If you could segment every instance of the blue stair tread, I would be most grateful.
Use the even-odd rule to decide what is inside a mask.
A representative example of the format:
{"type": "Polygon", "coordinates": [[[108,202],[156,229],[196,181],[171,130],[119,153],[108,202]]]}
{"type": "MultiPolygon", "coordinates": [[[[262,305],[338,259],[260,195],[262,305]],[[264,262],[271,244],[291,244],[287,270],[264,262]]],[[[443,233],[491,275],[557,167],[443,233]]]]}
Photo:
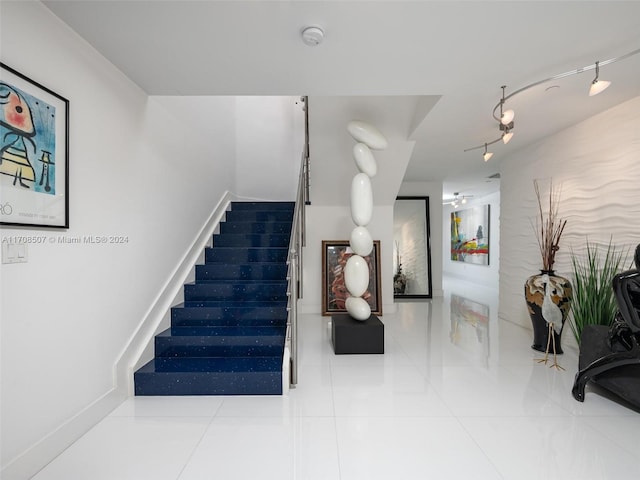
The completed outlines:
{"type": "MultiPolygon", "coordinates": [[[[239,309],[239,308],[246,309],[273,308],[281,308],[287,306],[287,300],[271,301],[264,300],[256,301],[247,300],[229,301],[219,301],[211,300],[207,302],[207,307],[210,308],[239,309]]],[[[184,302],[173,307],[177,309],[186,308],[194,308],[199,307],[188,304],[191,302],[184,302]]]]}
{"type": "Polygon", "coordinates": [[[245,221],[235,221],[233,222],[225,222],[220,225],[220,234],[256,234],[263,235],[267,234],[290,235],[292,225],[290,221],[286,222],[267,222],[245,221]]]}
{"type": "Polygon", "coordinates": [[[171,328],[155,336],[155,358],[179,357],[186,358],[218,357],[225,356],[231,357],[238,356],[252,357],[282,356],[285,342],[285,327],[263,327],[235,328],[231,327],[215,328],[171,328]]]}
{"type": "Polygon", "coordinates": [[[269,211],[282,210],[288,210],[293,211],[295,206],[294,202],[231,202],[231,211],[236,210],[265,210],[269,211]]]}
{"type": "Polygon", "coordinates": [[[172,307],[171,312],[171,318],[172,326],[232,326],[240,324],[246,326],[256,326],[285,325],[287,320],[287,301],[269,302],[212,302],[194,302],[196,306],[185,305],[185,303],[172,307]]]}
{"type": "Polygon", "coordinates": [[[243,246],[252,247],[288,247],[290,238],[290,234],[280,233],[258,234],[254,233],[221,233],[213,235],[213,248],[219,247],[239,247],[243,246]]]}
{"type": "Polygon", "coordinates": [[[138,371],[142,373],[157,372],[210,372],[214,373],[267,372],[279,372],[282,367],[282,355],[272,355],[274,356],[252,357],[211,357],[173,358],[158,357],[153,359],[140,369],[138,371]]]}
{"type": "Polygon", "coordinates": [[[258,222],[271,221],[287,221],[291,222],[293,219],[293,211],[283,210],[270,211],[262,210],[231,210],[226,213],[226,222],[247,221],[254,221],[258,222]]]}
{"type": "Polygon", "coordinates": [[[258,281],[269,280],[280,280],[285,279],[287,272],[287,266],[285,262],[224,263],[198,265],[196,267],[196,281],[225,280],[254,280],[258,281]]]}
{"type": "MultiPolygon", "coordinates": [[[[227,302],[219,300],[213,299],[202,299],[198,300],[185,300],[183,304],[185,308],[218,308],[222,304],[227,303],[227,302]]],[[[275,306],[287,305],[287,301],[284,297],[283,299],[271,300],[262,300],[259,302],[254,303],[271,303],[275,306]]],[[[250,303],[249,301],[245,302],[241,300],[233,300],[228,303],[250,303]]]]}
{"type": "Polygon", "coordinates": [[[288,246],[274,247],[253,247],[247,246],[243,247],[231,246],[217,246],[215,247],[209,247],[205,249],[205,260],[206,264],[214,264],[222,262],[286,262],[288,253],[288,246]]]}
{"type": "Polygon", "coordinates": [[[266,337],[285,336],[286,326],[236,326],[204,326],[197,327],[191,326],[171,327],[156,335],[157,338],[172,337],[197,337],[202,339],[206,342],[208,338],[215,342],[217,337],[250,337],[254,339],[261,337],[266,337]]]}

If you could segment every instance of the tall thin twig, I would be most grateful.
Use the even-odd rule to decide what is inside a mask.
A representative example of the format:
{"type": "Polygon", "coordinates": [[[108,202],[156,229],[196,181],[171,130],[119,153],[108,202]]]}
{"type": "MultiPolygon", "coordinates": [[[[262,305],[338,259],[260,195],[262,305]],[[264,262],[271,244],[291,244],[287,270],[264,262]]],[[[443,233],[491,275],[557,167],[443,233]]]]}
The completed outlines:
{"type": "Polygon", "coordinates": [[[558,217],[561,191],[554,188],[553,181],[550,182],[547,211],[543,211],[543,198],[538,180],[534,180],[534,188],[538,204],[538,216],[536,219],[536,237],[539,247],[542,259],[543,270],[552,271],[555,260],[555,255],[559,248],[559,243],[567,221],[558,217]]]}

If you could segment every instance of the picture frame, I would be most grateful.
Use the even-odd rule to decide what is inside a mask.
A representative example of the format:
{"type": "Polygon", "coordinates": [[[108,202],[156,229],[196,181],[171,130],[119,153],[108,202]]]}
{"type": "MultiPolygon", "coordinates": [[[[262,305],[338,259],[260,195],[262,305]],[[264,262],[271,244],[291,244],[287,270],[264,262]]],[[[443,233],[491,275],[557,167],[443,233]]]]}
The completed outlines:
{"type": "Polygon", "coordinates": [[[69,229],[69,101],[58,94],[5,64],[0,61],[0,226],[52,228],[69,229]]]}
{"type": "MultiPolygon", "coordinates": [[[[353,253],[347,240],[323,240],[322,245],[322,315],[326,316],[339,313],[346,313],[344,302],[349,295],[344,284],[342,272],[347,260],[353,253]]],[[[380,253],[380,240],[374,240],[374,247],[372,253],[365,257],[369,266],[370,279],[368,288],[363,296],[369,304],[372,314],[382,316],[380,253]]]]}
{"type": "Polygon", "coordinates": [[[394,298],[404,298],[411,299],[432,298],[432,282],[429,196],[398,196],[394,204],[394,220],[393,276],[394,298]]]}
{"type": "Polygon", "coordinates": [[[451,261],[467,263],[477,265],[488,266],[490,262],[490,204],[485,204],[451,212],[451,261]]]}

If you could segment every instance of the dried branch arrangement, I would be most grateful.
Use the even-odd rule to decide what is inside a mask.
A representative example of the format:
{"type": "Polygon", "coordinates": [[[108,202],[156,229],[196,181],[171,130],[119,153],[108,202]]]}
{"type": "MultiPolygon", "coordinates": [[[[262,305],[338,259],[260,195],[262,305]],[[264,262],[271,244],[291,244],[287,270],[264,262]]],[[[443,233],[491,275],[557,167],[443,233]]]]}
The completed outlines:
{"type": "Polygon", "coordinates": [[[538,180],[534,180],[534,187],[539,209],[536,219],[535,231],[542,259],[543,270],[548,271],[552,271],[555,260],[555,255],[559,248],[559,242],[566,224],[566,220],[559,218],[558,213],[561,191],[560,189],[554,188],[553,181],[550,182],[548,200],[543,198],[538,180]]]}

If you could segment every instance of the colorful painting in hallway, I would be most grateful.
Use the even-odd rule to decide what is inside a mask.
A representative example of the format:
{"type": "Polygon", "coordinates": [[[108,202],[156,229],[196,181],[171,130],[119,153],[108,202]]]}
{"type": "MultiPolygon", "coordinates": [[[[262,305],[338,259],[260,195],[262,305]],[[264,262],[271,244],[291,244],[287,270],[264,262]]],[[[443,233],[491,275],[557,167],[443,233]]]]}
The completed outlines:
{"type": "Polygon", "coordinates": [[[489,265],[490,211],[490,207],[488,204],[461,210],[452,211],[451,216],[451,260],[467,263],[481,265],[489,265]]]}

